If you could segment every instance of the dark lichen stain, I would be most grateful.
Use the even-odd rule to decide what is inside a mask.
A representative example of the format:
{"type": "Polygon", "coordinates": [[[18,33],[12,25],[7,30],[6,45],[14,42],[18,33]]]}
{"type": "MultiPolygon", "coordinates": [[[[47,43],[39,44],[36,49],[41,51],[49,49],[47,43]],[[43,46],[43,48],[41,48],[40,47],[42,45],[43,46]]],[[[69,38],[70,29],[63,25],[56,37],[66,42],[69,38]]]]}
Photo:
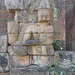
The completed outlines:
{"type": "Polygon", "coordinates": [[[72,54],[66,53],[68,54],[64,53],[59,53],[60,59],[63,59],[61,60],[66,59],[70,59],[68,60],[72,61],[72,54]]]}
{"type": "Polygon", "coordinates": [[[0,55],[0,66],[2,67],[6,67],[8,63],[7,59],[3,56],[0,55]]]}

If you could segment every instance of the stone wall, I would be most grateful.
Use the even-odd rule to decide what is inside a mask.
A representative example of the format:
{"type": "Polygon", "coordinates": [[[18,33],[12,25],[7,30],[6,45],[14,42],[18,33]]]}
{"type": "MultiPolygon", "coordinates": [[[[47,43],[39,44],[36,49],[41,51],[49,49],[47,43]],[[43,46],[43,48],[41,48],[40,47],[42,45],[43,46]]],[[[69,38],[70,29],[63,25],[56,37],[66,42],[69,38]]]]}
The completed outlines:
{"type": "Polygon", "coordinates": [[[8,15],[6,8],[4,4],[4,0],[0,0],[0,32],[6,32],[7,28],[6,30],[7,25],[8,15]]]}
{"type": "MultiPolygon", "coordinates": [[[[53,36],[55,40],[57,40],[55,44],[54,42],[55,47],[59,45],[61,47],[57,50],[64,50],[62,49],[63,47],[61,46],[65,46],[61,43],[61,40],[64,40],[65,42],[65,2],[64,0],[58,1],[60,0],[55,0],[54,6],[53,4],[53,0],[17,0],[5,0],[5,4],[7,8],[8,14],[8,22],[6,21],[3,23],[7,22],[7,27],[8,35],[9,36],[5,35],[0,36],[0,75],[35,75],[35,74],[38,75],[73,75],[75,74],[74,70],[75,72],[75,52],[59,51],[54,51],[53,44],[52,45],[53,36]],[[53,31],[55,36],[55,38],[53,35],[53,31]],[[53,13],[53,7],[54,9],[54,14],[53,13]],[[54,18],[53,19],[53,14],[54,16],[54,18]]],[[[6,28],[5,23],[4,26],[5,30],[6,28]]],[[[1,1],[2,3],[4,2],[2,1],[1,1]]],[[[4,32],[3,30],[2,32],[4,32]]]]}

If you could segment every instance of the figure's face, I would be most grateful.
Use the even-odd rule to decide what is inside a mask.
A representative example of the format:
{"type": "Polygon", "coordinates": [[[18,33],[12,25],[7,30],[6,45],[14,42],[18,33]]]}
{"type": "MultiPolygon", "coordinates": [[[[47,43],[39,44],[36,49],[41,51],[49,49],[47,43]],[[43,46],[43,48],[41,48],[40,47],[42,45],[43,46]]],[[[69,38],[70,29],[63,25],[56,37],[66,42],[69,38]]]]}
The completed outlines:
{"type": "Polygon", "coordinates": [[[45,22],[50,21],[50,10],[46,9],[42,9],[38,10],[38,21],[41,22],[45,22]]]}

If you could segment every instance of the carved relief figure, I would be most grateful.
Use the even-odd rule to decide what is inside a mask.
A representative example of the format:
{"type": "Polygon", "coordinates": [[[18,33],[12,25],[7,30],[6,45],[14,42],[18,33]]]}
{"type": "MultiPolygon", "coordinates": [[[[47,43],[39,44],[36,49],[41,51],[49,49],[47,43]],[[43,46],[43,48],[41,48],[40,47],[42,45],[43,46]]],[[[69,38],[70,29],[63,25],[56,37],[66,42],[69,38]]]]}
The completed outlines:
{"type": "MultiPolygon", "coordinates": [[[[53,61],[54,50],[53,47],[52,43],[53,39],[53,27],[51,23],[52,17],[51,19],[51,15],[50,6],[48,0],[41,0],[39,5],[37,9],[36,7],[36,11],[37,13],[38,19],[37,23],[25,23],[22,21],[20,22],[16,21],[16,20],[15,18],[15,22],[16,26],[15,24],[14,29],[12,29],[12,32],[11,33],[8,33],[9,39],[9,44],[13,45],[14,47],[14,52],[20,56],[24,57],[29,56],[30,56],[29,59],[29,65],[30,65],[34,64],[39,66],[39,67],[43,66],[47,66],[53,64],[52,62],[51,64],[51,60],[53,61]],[[10,36],[12,36],[13,41],[11,40],[10,36]],[[14,37],[16,36],[17,38],[14,37]],[[12,35],[10,34],[12,33],[12,35]],[[14,30],[14,33],[13,31],[14,30]]],[[[8,32],[10,32],[11,31],[10,28],[12,28],[12,27],[14,23],[12,22],[10,27],[10,24],[9,22],[8,28],[8,32]]],[[[16,13],[16,17],[17,19],[17,14],[18,16],[19,14],[16,13]]],[[[22,14],[23,13],[22,10],[20,10],[22,13],[20,15],[22,14]]],[[[15,11],[18,12],[18,11],[19,10],[15,11]]],[[[22,16],[23,18],[23,15],[22,16]]]]}

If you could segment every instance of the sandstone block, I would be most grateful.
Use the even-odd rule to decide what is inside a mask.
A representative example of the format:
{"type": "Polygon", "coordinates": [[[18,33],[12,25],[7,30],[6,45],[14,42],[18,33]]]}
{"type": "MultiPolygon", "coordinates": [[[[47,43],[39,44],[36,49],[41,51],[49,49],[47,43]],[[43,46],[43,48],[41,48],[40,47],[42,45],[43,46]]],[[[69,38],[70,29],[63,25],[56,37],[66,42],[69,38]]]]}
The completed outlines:
{"type": "Polygon", "coordinates": [[[32,64],[37,65],[40,67],[51,67],[53,64],[54,59],[53,56],[33,56],[32,60],[32,64]]]}
{"type": "Polygon", "coordinates": [[[12,67],[18,68],[28,66],[30,65],[29,60],[30,59],[29,56],[21,56],[15,55],[17,56],[10,56],[10,64],[9,62],[10,66],[10,67],[14,68],[12,67]]]}
{"type": "Polygon", "coordinates": [[[16,55],[16,54],[20,56],[26,56],[28,52],[26,51],[28,51],[27,46],[10,46],[9,45],[8,50],[11,56],[12,55],[16,55]],[[11,52],[10,53],[10,51],[11,51],[11,52]],[[13,54],[13,52],[14,52],[14,53],[13,54]]]}
{"type": "Polygon", "coordinates": [[[7,50],[7,35],[2,35],[4,36],[0,36],[0,52],[6,52],[7,50]]]}
{"type": "Polygon", "coordinates": [[[27,23],[33,23],[37,22],[37,15],[32,11],[34,10],[29,10],[29,7],[28,9],[29,11],[26,10],[22,11],[15,11],[15,20],[16,22],[27,23]]]}
{"type": "Polygon", "coordinates": [[[39,9],[38,12],[38,20],[39,22],[50,21],[50,10],[48,9],[39,9]]]}
{"type": "Polygon", "coordinates": [[[53,34],[40,34],[40,38],[39,36],[40,41],[40,45],[52,45],[53,41],[53,34]]]}
{"type": "Polygon", "coordinates": [[[10,73],[10,75],[49,75],[49,71],[46,69],[42,69],[31,67],[33,68],[29,67],[25,67],[27,68],[11,68],[10,73]],[[38,70],[37,71],[37,69],[38,69],[38,70]]]}
{"type": "MultiPolygon", "coordinates": [[[[13,67],[19,68],[20,67],[28,66],[30,64],[29,61],[30,59],[28,55],[26,56],[22,56],[18,55],[15,51],[14,46],[10,46],[9,45],[8,50],[10,56],[10,60],[9,58],[10,62],[10,66],[13,67]]],[[[23,52],[23,54],[24,54],[24,53],[23,52]]]]}
{"type": "Polygon", "coordinates": [[[29,33],[33,32],[34,33],[38,32],[37,29],[37,25],[39,24],[35,23],[20,23],[21,27],[20,28],[20,32],[25,33],[29,33]]]}
{"type": "Polygon", "coordinates": [[[8,43],[12,45],[16,44],[15,43],[18,39],[18,34],[8,34],[8,43]]]}
{"type": "Polygon", "coordinates": [[[21,56],[26,56],[27,54],[27,50],[28,52],[27,46],[14,46],[14,49],[17,54],[21,56]]]}
{"type": "Polygon", "coordinates": [[[10,0],[12,1],[8,0],[5,0],[5,4],[8,10],[15,10],[13,11],[23,9],[23,0],[19,1],[20,0],[10,0]]]}
{"type": "Polygon", "coordinates": [[[54,59],[55,64],[56,62],[60,65],[58,66],[64,68],[71,67],[73,63],[72,64],[74,57],[75,53],[73,52],[69,52],[65,51],[61,52],[63,51],[59,52],[55,52],[54,59]]]}
{"type": "Polygon", "coordinates": [[[43,34],[43,33],[46,34],[53,33],[54,32],[52,24],[51,25],[48,23],[43,23],[45,24],[41,23],[38,23],[38,28],[37,26],[38,30],[37,28],[38,32],[38,33],[43,34]]]}
{"type": "Polygon", "coordinates": [[[17,23],[13,21],[9,21],[8,24],[7,29],[8,27],[8,33],[13,34],[18,34],[19,32],[19,27],[18,23],[17,23]]]}
{"type": "Polygon", "coordinates": [[[8,72],[9,70],[9,57],[8,53],[0,53],[0,72],[8,72]]]}
{"type": "Polygon", "coordinates": [[[51,45],[49,46],[32,46],[28,47],[28,54],[31,55],[54,55],[54,53],[53,46],[51,45]]]}
{"type": "Polygon", "coordinates": [[[5,72],[7,73],[0,73],[0,75],[10,75],[10,72],[5,72]]]}

